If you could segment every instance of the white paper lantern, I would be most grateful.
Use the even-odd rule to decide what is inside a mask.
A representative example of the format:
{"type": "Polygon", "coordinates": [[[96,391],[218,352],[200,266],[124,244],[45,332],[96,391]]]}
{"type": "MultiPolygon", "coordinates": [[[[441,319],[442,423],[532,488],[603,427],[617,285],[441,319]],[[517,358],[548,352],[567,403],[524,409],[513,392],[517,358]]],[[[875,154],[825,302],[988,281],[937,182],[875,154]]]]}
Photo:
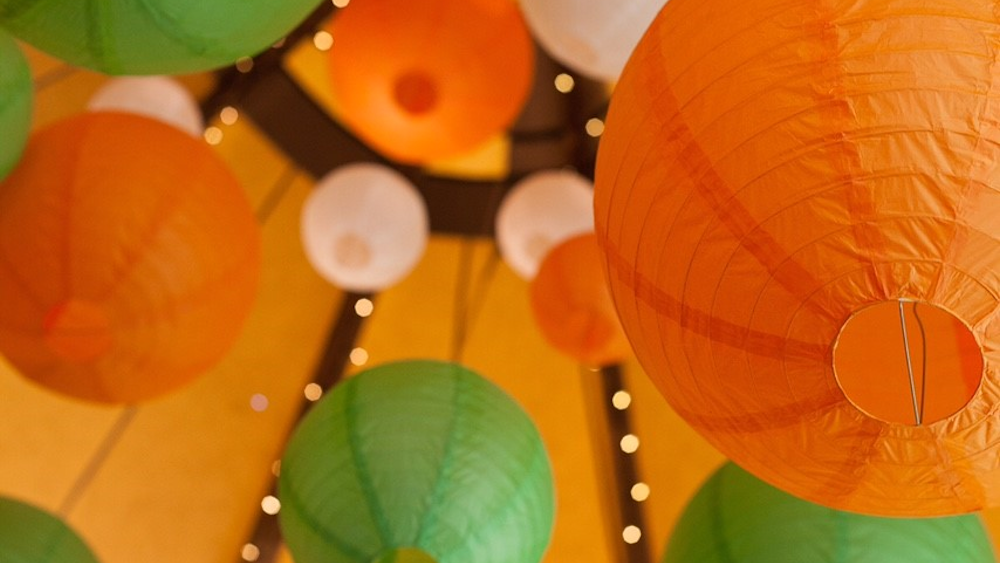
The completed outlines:
{"type": "Polygon", "coordinates": [[[204,120],[198,104],[188,90],[175,80],[165,76],[128,76],[109,80],[92,96],[87,105],[88,111],[117,111],[138,114],[164,122],[197,137],[201,136],[204,130],[204,120]]]}
{"type": "Polygon", "coordinates": [[[343,289],[358,292],[373,292],[389,287],[407,275],[418,263],[424,252],[429,234],[429,218],[422,196],[404,176],[385,166],[369,163],[359,163],[338,168],[321,179],[305,203],[302,213],[301,231],[307,258],[321,276],[343,289]]]}
{"type": "Polygon", "coordinates": [[[513,187],[504,199],[498,211],[495,225],[497,242],[503,260],[523,279],[530,280],[534,278],[543,259],[553,247],[572,236],[593,231],[593,186],[591,182],[575,172],[564,170],[547,170],[532,174],[513,187]]]}
{"type": "Polygon", "coordinates": [[[616,81],[632,51],[666,0],[520,0],[527,23],[540,43],[551,56],[568,67],[593,79],[608,81],[616,81]]]}

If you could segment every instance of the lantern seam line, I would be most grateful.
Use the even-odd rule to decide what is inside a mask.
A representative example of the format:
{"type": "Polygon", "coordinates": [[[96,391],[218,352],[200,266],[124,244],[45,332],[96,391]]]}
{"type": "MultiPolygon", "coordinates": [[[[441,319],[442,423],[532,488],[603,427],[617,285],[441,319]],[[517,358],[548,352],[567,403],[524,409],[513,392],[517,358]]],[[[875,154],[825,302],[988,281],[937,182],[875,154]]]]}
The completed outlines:
{"type": "Polygon", "coordinates": [[[367,501],[367,506],[376,526],[383,545],[391,545],[391,530],[379,497],[369,472],[368,463],[361,449],[361,440],[357,433],[356,422],[359,415],[357,397],[361,382],[356,382],[345,390],[346,415],[344,419],[350,452],[357,468],[358,482],[367,501]]]}
{"type": "Polygon", "coordinates": [[[421,519],[414,545],[418,547],[426,545],[429,536],[436,526],[439,514],[440,505],[439,501],[443,497],[446,487],[445,476],[449,471],[453,458],[456,440],[460,425],[459,417],[463,417],[464,411],[460,408],[466,395],[464,391],[465,385],[465,379],[458,370],[451,370],[453,383],[452,396],[450,401],[452,414],[449,424],[444,454],[438,466],[433,489],[426,510],[421,519]]]}
{"type": "MultiPolygon", "coordinates": [[[[485,522],[502,522],[510,511],[517,507],[518,503],[529,491],[528,484],[536,484],[526,479],[520,479],[515,491],[507,497],[507,501],[497,507],[486,517],[481,520],[485,522]]],[[[547,464],[548,459],[544,449],[540,446],[541,442],[536,429],[531,425],[532,433],[538,438],[533,444],[531,459],[527,466],[522,469],[521,476],[533,474],[537,468],[547,469],[546,473],[551,473],[551,467],[547,464]]],[[[479,541],[484,532],[489,531],[489,526],[482,525],[471,534],[465,535],[459,549],[468,553],[473,553],[472,545],[479,541]]],[[[459,559],[457,554],[453,553],[451,557],[439,563],[470,561],[467,559],[459,559]]],[[[525,550],[536,550],[539,537],[535,537],[530,546],[524,546],[525,550]]],[[[548,535],[543,533],[542,542],[547,545],[547,539],[548,535]]],[[[527,415],[521,411],[522,417],[527,415]]]]}
{"type": "Polygon", "coordinates": [[[720,533],[712,535],[713,542],[722,558],[721,563],[736,563],[732,553],[729,543],[726,538],[726,528],[724,522],[724,517],[723,513],[724,505],[721,498],[722,494],[723,480],[730,471],[720,471],[709,481],[710,515],[710,519],[713,529],[718,530],[720,533]]]}
{"type": "Polygon", "coordinates": [[[293,479],[286,479],[282,481],[280,494],[282,504],[308,527],[310,531],[327,543],[327,545],[356,561],[367,562],[368,558],[362,554],[327,528],[320,525],[308,509],[299,494],[293,479]]]}

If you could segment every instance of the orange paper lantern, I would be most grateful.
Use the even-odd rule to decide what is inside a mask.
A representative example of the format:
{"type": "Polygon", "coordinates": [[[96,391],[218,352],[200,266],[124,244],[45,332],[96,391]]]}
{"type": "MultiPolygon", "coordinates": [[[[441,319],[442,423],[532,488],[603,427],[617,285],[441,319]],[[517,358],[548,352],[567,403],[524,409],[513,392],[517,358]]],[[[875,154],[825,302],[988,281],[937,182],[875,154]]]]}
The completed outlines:
{"type": "Polygon", "coordinates": [[[759,0],[670,0],[636,50],[617,87],[600,148],[595,195],[595,224],[623,325],[644,368],[677,411],[724,453],[764,480],[797,495],[839,509],[885,515],[938,515],[964,513],[1000,503],[1000,277],[1000,128],[1000,98],[992,92],[1000,73],[995,61],[1000,20],[993,0],[834,2],[759,0]],[[915,322],[913,301],[926,329],[923,339],[915,322]],[[926,364],[926,389],[920,382],[926,364]]]}
{"type": "Polygon", "coordinates": [[[329,28],[336,42],[329,59],[333,93],[345,123],[376,150],[402,163],[423,163],[468,152],[509,126],[520,112],[531,86],[534,62],[533,43],[516,3],[511,0],[429,0],[421,2],[406,0],[355,2],[336,14],[329,28]]]}
{"type": "Polygon", "coordinates": [[[589,233],[575,236],[556,246],[543,260],[536,277],[532,280],[530,288],[531,306],[536,320],[546,340],[557,349],[586,365],[599,366],[622,362],[630,353],[629,344],[621,328],[607,288],[595,235],[589,233]]]}
{"type": "Polygon", "coordinates": [[[44,129],[30,140],[21,164],[0,186],[0,344],[0,350],[23,375],[51,389],[86,400],[126,404],[148,399],[181,386],[216,363],[233,343],[255,295],[260,262],[259,229],[245,196],[232,174],[205,143],[160,122],[130,114],[101,112],[75,117],[44,129]]]}

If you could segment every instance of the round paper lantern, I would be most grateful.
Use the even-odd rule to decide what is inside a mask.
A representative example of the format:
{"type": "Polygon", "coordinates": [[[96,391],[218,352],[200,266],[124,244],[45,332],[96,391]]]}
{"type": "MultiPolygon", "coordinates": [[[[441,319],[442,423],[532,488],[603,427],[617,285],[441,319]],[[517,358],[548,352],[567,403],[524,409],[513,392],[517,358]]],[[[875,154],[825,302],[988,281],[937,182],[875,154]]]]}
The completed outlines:
{"type": "Polygon", "coordinates": [[[4,139],[0,144],[0,181],[14,168],[20,158],[29,133],[31,123],[32,93],[33,88],[30,70],[26,59],[15,41],[0,30],[0,68],[4,69],[0,77],[0,130],[4,139]]]}
{"type": "Polygon", "coordinates": [[[607,288],[595,235],[590,233],[576,236],[559,244],[544,258],[537,276],[532,281],[530,287],[531,306],[535,319],[547,341],[560,351],[587,365],[600,366],[622,362],[630,354],[629,344],[621,328],[607,288]]]}
{"type": "Polygon", "coordinates": [[[527,23],[542,46],[557,60],[572,69],[594,79],[606,81],[616,81],[632,51],[666,0],[631,0],[627,2],[616,3],[603,0],[521,0],[521,6],[527,23]]]}
{"type": "Polygon", "coordinates": [[[319,4],[319,0],[285,0],[279,3],[268,0],[145,0],[141,2],[118,0],[0,0],[0,27],[38,48],[75,65],[110,74],[176,74],[200,71],[232,64],[239,58],[254,55],[267,48],[291,30],[319,4]]]}
{"type": "Polygon", "coordinates": [[[533,83],[534,47],[515,0],[468,1],[464,0],[384,0],[354,3],[336,14],[329,27],[337,46],[328,52],[332,89],[344,122],[365,142],[392,159],[406,163],[422,163],[466,153],[507,128],[519,114],[533,83]]]}
{"type": "Polygon", "coordinates": [[[995,563],[989,537],[978,515],[914,519],[876,517],[837,511],[798,499],[763,482],[731,463],[725,465],[708,480],[691,501],[675,527],[661,563],[877,563],[896,562],[919,563],[995,563]]]}
{"type": "Polygon", "coordinates": [[[529,280],[536,276],[541,261],[554,246],[575,235],[593,231],[593,187],[591,182],[575,172],[563,170],[546,170],[529,175],[512,188],[502,201],[495,220],[496,239],[502,258],[522,279],[529,280]]]}
{"type": "Polygon", "coordinates": [[[235,178],[206,144],[158,121],[123,113],[89,113],[57,123],[37,133],[30,141],[21,164],[0,186],[0,322],[0,351],[25,376],[53,390],[90,401],[132,403],[154,397],[181,386],[214,365],[233,343],[254,299],[260,265],[259,229],[247,200],[235,178]]]}
{"type": "Polygon", "coordinates": [[[992,65],[999,20],[994,1],[938,2],[932,12],[919,0],[832,4],[798,1],[670,0],[638,46],[617,87],[600,148],[595,195],[596,229],[610,275],[613,300],[638,358],[677,412],[740,466],[789,492],[835,508],[885,515],[936,515],[961,513],[1000,503],[1000,370],[1000,221],[1000,144],[993,143],[1000,100],[990,93],[1000,69],[992,65]],[[962,394],[957,404],[931,408],[940,394],[923,394],[929,410],[915,426],[919,405],[921,372],[962,394]],[[927,355],[923,355],[913,315],[937,315],[941,335],[927,334],[927,355]],[[857,385],[891,385],[893,393],[861,393],[878,404],[853,394],[857,385]],[[949,340],[950,359],[932,351],[941,339],[949,340]]]}
{"type": "Polygon", "coordinates": [[[320,275],[341,288],[362,293],[375,292],[393,285],[411,272],[423,255],[429,236],[429,220],[423,197],[404,176],[385,166],[369,163],[357,163],[336,169],[320,180],[303,207],[301,226],[302,238],[307,258],[320,275]]]}
{"type": "Polygon", "coordinates": [[[97,559],[88,547],[63,521],[46,512],[24,503],[8,498],[0,498],[0,561],[15,563],[97,563],[97,559]]]}
{"type": "Polygon", "coordinates": [[[279,488],[282,508],[278,516],[286,543],[297,563],[469,563],[535,563],[540,561],[549,542],[554,516],[553,480],[546,450],[531,420],[511,398],[493,384],[459,365],[430,361],[410,361],[379,366],[346,380],[314,406],[294,431],[282,461],[279,488]]]}
{"type": "Polygon", "coordinates": [[[148,76],[144,77],[123,77],[109,80],[92,96],[87,105],[89,111],[119,111],[137,114],[159,120],[197,137],[201,137],[205,128],[204,121],[199,105],[190,92],[174,79],[164,76],[148,76]]]}

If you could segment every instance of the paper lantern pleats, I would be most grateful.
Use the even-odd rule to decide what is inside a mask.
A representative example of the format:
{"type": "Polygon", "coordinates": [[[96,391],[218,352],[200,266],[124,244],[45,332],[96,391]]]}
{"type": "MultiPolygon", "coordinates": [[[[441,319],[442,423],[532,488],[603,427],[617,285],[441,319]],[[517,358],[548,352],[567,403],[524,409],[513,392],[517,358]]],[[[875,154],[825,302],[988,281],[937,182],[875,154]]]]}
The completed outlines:
{"type": "Polygon", "coordinates": [[[593,79],[608,81],[617,80],[630,54],[666,0],[633,0],[617,3],[600,0],[520,0],[527,23],[542,46],[555,58],[568,67],[593,79]]]}
{"type": "Polygon", "coordinates": [[[319,4],[319,0],[285,0],[278,2],[267,0],[146,0],[142,1],[72,0],[0,0],[0,24],[14,35],[40,49],[73,64],[109,74],[176,74],[206,70],[235,63],[239,58],[252,56],[269,47],[291,30],[319,4]]]}
{"type": "MultiPolygon", "coordinates": [[[[638,46],[618,83],[598,154],[594,220],[621,320],[640,362],[678,413],[740,466],[797,495],[840,509],[888,515],[937,515],[968,512],[1000,503],[1000,419],[1000,337],[1000,189],[999,97],[992,94],[1000,69],[994,62],[1000,28],[995,2],[895,0],[850,3],[761,0],[670,0],[638,46]],[[897,306],[902,298],[906,315],[912,301],[954,317],[954,326],[977,344],[963,347],[955,366],[981,364],[972,398],[954,414],[925,424],[882,420],[847,397],[835,371],[835,344],[848,322],[875,305],[897,306]]],[[[868,335],[876,354],[898,354],[899,372],[886,373],[855,363],[864,373],[844,376],[856,380],[907,379],[900,321],[868,335]]],[[[927,373],[967,388],[966,367],[927,373]]]]}
{"type": "Polygon", "coordinates": [[[917,563],[995,563],[990,539],[978,515],[914,519],[876,517],[837,511],[799,499],[770,486],[731,463],[723,466],[702,487],[688,505],[673,531],[661,563],[878,563],[896,562],[917,563]]]}
{"type": "Polygon", "coordinates": [[[88,102],[87,109],[91,111],[118,111],[138,114],[158,120],[171,125],[196,137],[201,137],[205,128],[203,116],[197,102],[188,90],[174,79],[164,76],[144,76],[142,77],[122,77],[110,80],[97,90],[88,102]]]}
{"type": "Polygon", "coordinates": [[[495,223],[496,239],[500,253],[505,262],[523,279],[530,280],[536,275],[541,261],[553,247],[573,236],[593,231],[593,187],[591,182],[575,172],[564,170],[544,170],[531,175],[517,183],[504,198],[498,210],[495,223]]]}
{"type": "Polygon", "coordinates": [[[96,402],[129,403],[149,399],[181,386],[214,365],[232,345],[253,302],[260,265],[259,229],[246,198],[235,178],[205,143],[157,121],[122,113],[91,113],[60,122],[39,132],[30,141],[20,166],[0,186],[0,314],[0,351],[23,375],[55,391],[96,402]]]}
{"type": "Polygon", "coordinates": [[[28,63],[16,42],[0,30],[0,69],[4,69],[0,75],[0,134],[2,138],[0,145],[0,181],[4,178],[16,164],[23,151],[31,125],[32,95],[33,85],[28,63]]]}
{"type": "Polygon", "coordinates": [[[411,182],[394,170],[378,164],[358,163],[336,169],[320,180],[303,207],[301,227],[302,238],[307,257],[318,273],[338,287],[355,292],[376,292],[397,283],[412,270],[423,256],[429,236],[429,218],[423,198],[411,182]]]}
{"type": "Polygon", "coordinates": [[[422,163],[467,153],[508,127],[519,114],[532,85],[534,61],[533,43],[514,0],[430,0],[416,3],[409,0],[382,0],[353,3],[335,15],[329,28],[337,46],[329,51],[332,91],[344,122],[365,142],[392,159],[406,163],[422,163]]]}
{"type": "Polygon", "coordinates": [[[46,512],[25,503],[8,498],[0,498],[0,561],[12,563],[98,563],[97,558],[79,536],[62,521],[46,512]]]}
{"type": "Polygon", "coordinates": [[[621,328],[607,288],[595,235],[590,233],[571,238],[552,249],[543,261],[537,276],[531,281],[530,290],[531,305],[534,317],[543,335],[555,348],[588,366],[600,366],[623,362],[629,355],[629,345],[621,328]]]}
{"type": "Polygon", "coordinates": [[[459,365],[431,361],[412,361],[383,365],[343,381],[308,413],[294,432],[282,460],[279,487],[282,508],[279,515],[283,536],[297,563],[360,563],[404,561],[414,563],[538,563],[546,550],[553,524],[554,499],[552,475],[545,448],[531,420],[511,398],[491,383],[459,365]]]}

